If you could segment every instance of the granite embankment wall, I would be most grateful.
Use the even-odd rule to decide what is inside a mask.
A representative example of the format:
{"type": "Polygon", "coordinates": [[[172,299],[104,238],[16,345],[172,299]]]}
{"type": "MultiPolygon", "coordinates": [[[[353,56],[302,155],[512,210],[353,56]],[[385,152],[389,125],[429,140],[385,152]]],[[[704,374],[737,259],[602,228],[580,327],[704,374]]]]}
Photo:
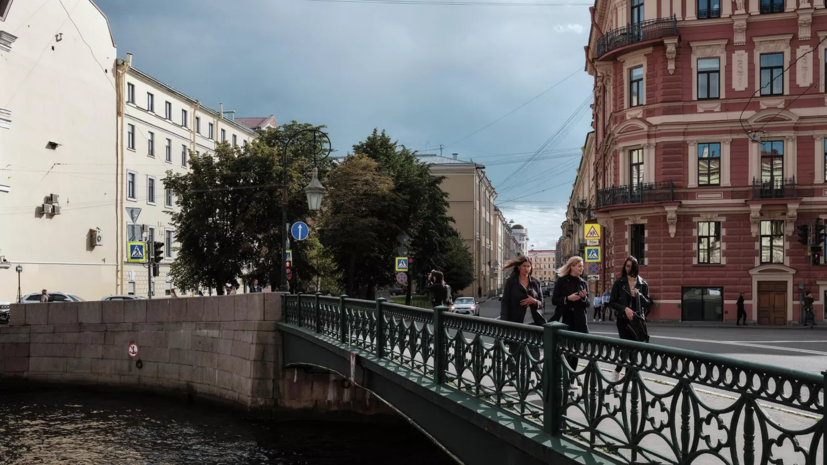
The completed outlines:
{"type": "Polygon", "coordinates": [[[362,413],[390,413],[390,409],[361,389],[343,387],[337,375],[299,368],[283,369],[281,359],[281,335],[274,325],[281,317],[281,299],[278,293],[229,296],[98,302],[12,305],[10,325],[0,327],[0,386],[27,380],[42,382],[112,386],[184,393],[198,397],[232,403],[249,410],[295,409],[346,410],[362,413]],[[128,353],[129,344],[138,344],[138,357],[132,359],[128,353]]]}

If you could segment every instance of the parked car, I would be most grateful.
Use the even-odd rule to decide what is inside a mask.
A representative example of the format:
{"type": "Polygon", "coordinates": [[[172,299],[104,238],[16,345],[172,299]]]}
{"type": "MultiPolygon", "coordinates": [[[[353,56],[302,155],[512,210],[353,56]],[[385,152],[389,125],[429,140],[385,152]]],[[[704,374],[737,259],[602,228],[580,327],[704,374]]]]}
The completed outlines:
{"type": "MultiPolygon", "coordinates": [[[[50,303],[55,302],[83,302],[83,299],[74,295],[61,292],[48,292],[49,300],[50,303]]],[[[25,295],[21,298],[20,303],[27,304],[40,303],[41,293],[38,292],[25,295]]]]}
{"type": "Polygon", "coordinates": [[[454,304],[449,307],[450,312],[479,316],[479,307],[473,297],[459,297],[454,301],[454,304]]]}
{"type": "Polygon", "coordinates": [[[405,295],[407,290],[406,287],[399,286],[395,286],[391,288],[390,293],[391,296],[398,296],[405,295]]]}
{"type": "Polygon", "coordinates": [[[11,303],[9,302],[0,301],[0,324],[8,324],[10,320],[10,309],[11,303]]]}
{"type": "Polygon", "coordinates": [[[117,295],[115,296],[111,296],[102,298],[101,301],[111,301],[132,300],[145,300],[146,298],[147,297],[132,295],[117,295]]]}

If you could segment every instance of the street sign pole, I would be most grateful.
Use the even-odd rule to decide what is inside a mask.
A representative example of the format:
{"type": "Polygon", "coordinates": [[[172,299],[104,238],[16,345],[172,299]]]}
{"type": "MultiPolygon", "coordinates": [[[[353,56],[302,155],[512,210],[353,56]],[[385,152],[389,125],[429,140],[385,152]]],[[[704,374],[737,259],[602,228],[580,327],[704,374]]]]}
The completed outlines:
{"type": "Polygon", "coordinates": [[[148,299],[152,299],[153,268],[154,260],[154,240],[150,241],[148,239],[145,249],[145,255],[148,251],[149,254],[147,264],[148,262],[148,299]]]}

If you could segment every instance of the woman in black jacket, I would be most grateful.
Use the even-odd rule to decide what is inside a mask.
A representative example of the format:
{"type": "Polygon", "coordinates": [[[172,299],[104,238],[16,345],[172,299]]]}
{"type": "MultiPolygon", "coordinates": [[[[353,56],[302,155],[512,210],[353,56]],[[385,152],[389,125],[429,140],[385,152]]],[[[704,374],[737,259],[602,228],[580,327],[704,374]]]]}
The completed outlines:
{"type": "Polygon", "coordinates": [[[426,289],[430,292],[432,307],[443,306],[449,307],[453,304],[452,297],[452,292],[450,286],[444,282],[444,274],[441,272],[436,270],[432,270],[428,277],[426,289]]]}
{"type": "Polygon", "coordinates": [[[530,260],[526,256],[522,256],[517,259],[509,261],[503,269],[504,270],[511,268],[512,272],[504,285],[501,307],[500,320],[524,324],[526,311],[530,312],[534,324],[542,326],[546,322],[541,312],[543,307],[543,298],[540,280],[532,277],[533,268],[530,260]]]}
{"type": "MultiPolygon", "coordinates": [[[[584,271],[584,260],[578,256],[574,256],[558,271],[559,277],[556,281],[552,298],[552,302],[556,307],[553,320],[562,319],[562,323],[567,324],[569,330],[588,334],[589,330],[587,322],[587,309],[591,306],[588,288],[588,284],[581,276],[584,271]]],[[[568,357],[567,361],[573,370],[577,369],[578,357],[568,357]]]]}
{"type": "MultiPolygon", "coordinates": [[[[613,285],[609,304],[616,315],[618,334],[621,339],[643,342],[648,342],[649,338],[645,324],[645,318],[651,305],[648,284],[644,279],[639,276],[639,264],[635,257],[630,256],[625,260],[621,276],[613,285]]],[[[619,379],[619,374],[622,369],[622,365],[617,365],[615,372],[615,380],[619,379]]]]}

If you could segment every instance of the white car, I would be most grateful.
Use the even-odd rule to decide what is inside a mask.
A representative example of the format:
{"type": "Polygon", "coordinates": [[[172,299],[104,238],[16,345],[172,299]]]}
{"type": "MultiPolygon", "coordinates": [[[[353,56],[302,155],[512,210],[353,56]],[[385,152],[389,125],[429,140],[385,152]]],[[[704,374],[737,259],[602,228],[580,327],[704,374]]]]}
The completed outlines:
{"type": "Polygon", "coordinates": [[[477,303],[473,297],[458,297],[450,307],[449,309],[451,312],[479,316],[479,309],[477,303]]]}
{"type": "Polygon", "coordinates": [[[10,320],[10,308],[11,304],[10,302],[0,301],[0,324],[8,324],[10,320]]]}
{"type": "MultiPolygon", "coordinates": [[[[48,292],[49,300],[50,303],[65,302],[82,302],[85,300],[74,295],[61,292],[48,292]]],[[[32,293],[26,295],[21,298],[20,303],[25,304],[40,303],[42,293],[32,293]]]]}
{"type": "Polygon", "coordinates": [[[111,296],[102,298],[101,301],[111,301],[132,300],[145,300],[146,298],[142,296],[130,295],[118,295],[114,296],[111,296]]]}

